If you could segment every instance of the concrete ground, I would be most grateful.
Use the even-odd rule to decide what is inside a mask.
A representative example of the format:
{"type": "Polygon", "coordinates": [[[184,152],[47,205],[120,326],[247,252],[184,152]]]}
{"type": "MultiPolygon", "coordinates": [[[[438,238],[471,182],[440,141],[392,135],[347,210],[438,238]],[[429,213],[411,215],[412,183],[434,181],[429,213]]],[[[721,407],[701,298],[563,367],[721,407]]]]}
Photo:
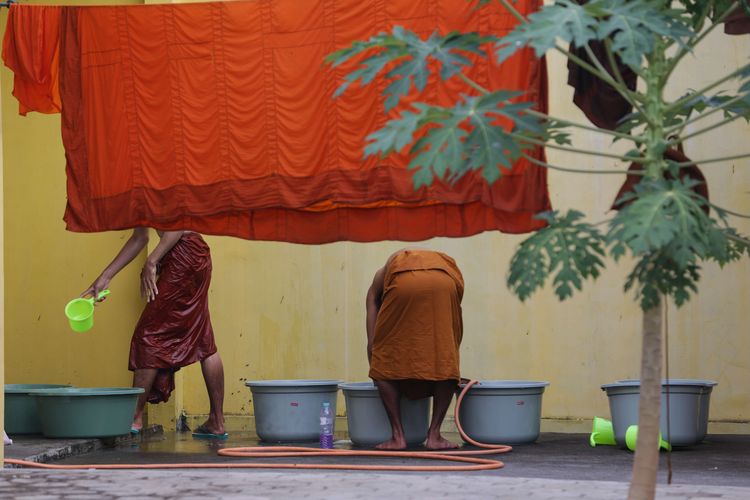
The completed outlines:
{"type": "MultiPolygon", "coordinates": [[[[404,472],[259,469],[203,469],[100,471],[91,470],[57,471],[22,469],[6,469],[0,477],[0,498],[142,498],[147,496],[159,498],[404,498],[499,498],[558,499],[577,498],[606,500],[626,498],[633,456],[629,451],[607,446],[589,447],[587,435],[543,433],[535,444],[514,447],[512,452],[496,456],[506,464],[503,469],[471,472],[404,472]]],[[[7,458],[54,457],[40,460],[60,464],[104,464],[225,463],[248,462],[393,464],[422,465],[413,459],[392,459],[325,457],[262,459],[227,458],[216,455],[218,448],[257,446],[256,436],[248,433],[235,433],[225,442],[195,440],[188,434],[154,432],[141,439],[59,441],[40,438],[16,438],[14,445],[5,448],[7,458]],[[38,453],[43,449],[68,449],[71,453],[38,453]]],[[[750,499],[750,436],[709,435],[704,443],[667,454],[662,451],[657,498],[719,499],[750,499]],[[672,462],[673,485],[666,485],[667,458],[672,462]]],[[[336,448],[351,448],[351,442],[339,440],[336,448]]]]}

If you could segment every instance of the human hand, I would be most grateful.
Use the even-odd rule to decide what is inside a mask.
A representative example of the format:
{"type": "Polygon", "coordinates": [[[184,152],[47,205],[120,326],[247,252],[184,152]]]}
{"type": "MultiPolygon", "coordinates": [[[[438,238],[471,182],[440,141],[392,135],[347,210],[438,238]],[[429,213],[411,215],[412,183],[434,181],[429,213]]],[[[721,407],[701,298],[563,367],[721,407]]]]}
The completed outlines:
{"type": "Polygon", "coordinates": [[[141,274],[141,295],[149,302],[156,299],[158,292],[156,274],[157,276],[157,265],[152,261],[147,259],[147,260],[142,269],[141,274]]]}
{"type": "MultiPolygon", "coordinates": [[[[107,276],[100,275],[84,292],[80,294],[80,297],[93,296],[91,297],[97,298],[102,291],[108,288],[109,284],[111,280],[107,276]]],[[[96,300],[94,304],[96,305],[99,302],[105,300],[106,296],[96,300]]]]}

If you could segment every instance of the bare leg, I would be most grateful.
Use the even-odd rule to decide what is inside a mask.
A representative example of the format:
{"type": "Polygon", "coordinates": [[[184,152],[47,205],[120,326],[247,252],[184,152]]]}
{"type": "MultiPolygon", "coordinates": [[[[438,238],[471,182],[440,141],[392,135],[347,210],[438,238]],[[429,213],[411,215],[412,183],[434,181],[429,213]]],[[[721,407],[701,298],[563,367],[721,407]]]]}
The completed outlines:
{"type": "Polygon", "coordinates": [[[401,450],[407,447],[400,415],[400,396],[397,385],[394,381],[375,380],[375,382],[392,428],[392,438],[389,440],[377,445],[376,448],[382,450],[401,450]]]}
{"type": "Polygon", "coordinates": [[[139,430],[143,427],[143,412],[152,386],[158,371],[157,369],[147,368],[134,370],[133,381],[133,387],[139,387],[144,389],[144,392],[138,396],[137,402],[132,424],[132,428],[139,430]]]}
{"type": "Polygon", "coordinates": [[[208,419],[203,425],[211,432],[215,434],[222,434],[225,432],[224,425],[223,406],[224,394],[224,376],[223,365],[218,352],[201,361],[201,367],[209,398],[210,406],[210,411],[208,419]]]}
{"type": "Polygon", "coordinates": [[[440,428],[453,397],[457,385],[454,380],[447,380],[435,382],[433,398],[433,408],[432,417],[425,446],[430,450],[451,449],[459,447],[441,436],[440,428]]]}

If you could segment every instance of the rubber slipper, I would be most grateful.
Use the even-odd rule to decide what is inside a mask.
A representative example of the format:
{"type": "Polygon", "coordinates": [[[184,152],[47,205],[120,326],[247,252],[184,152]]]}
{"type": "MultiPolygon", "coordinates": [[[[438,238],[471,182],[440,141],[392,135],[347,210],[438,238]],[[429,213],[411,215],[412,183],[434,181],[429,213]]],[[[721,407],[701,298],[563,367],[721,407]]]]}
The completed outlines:
{"type": "Polygon", "coordinates": [[[131,426],[130,430],[130,434],[135,435],[136,435],[140,434],[141,430],[141,429],[131,426]]]}
{"type": "Polygon", "coordinates": [[[192,433],[192,438],[207,439],[215,439],[224,440],[228,438],[230,434],[226,433],[221,434],[211,433],[205,426],[201,425],[192,433]]]}

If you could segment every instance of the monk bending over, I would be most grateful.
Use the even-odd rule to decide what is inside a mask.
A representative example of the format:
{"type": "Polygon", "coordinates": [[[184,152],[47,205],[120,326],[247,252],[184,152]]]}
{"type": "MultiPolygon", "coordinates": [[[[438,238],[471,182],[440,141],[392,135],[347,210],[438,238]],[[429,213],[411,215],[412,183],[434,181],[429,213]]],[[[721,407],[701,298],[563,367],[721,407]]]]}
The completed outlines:
{"type": "MultiPolygon", "coordinates": [[[[141,272],[141,292],[147,303],[133,334],[130,347],[129,370],[134,372],[133,387],[141,387],[146,391],[138,398],[131,429],[132,434],[140,432],[143,424],[143,412],[147,401],[151,403],[166,402],[174,388],[174,373],[182,367],[200,361],[210,403],[210,412],[207,421],[196,429],[193,436],[198,437],[226,439],[223,412],[224,384],[223,366],[216,347],[208,307],[208,292],[212,269],[210,249],[199,234],[189,231],[157,231],[161,240],[148,256],[141,272]]],[[[115,258],[83,294],[97,297],[100,291],[108,288],[110,280],[145,248],[149,239],[147,227],[140,227],[135,229],[115,258]]]]}
{"type": "Polygon", "coordinates": [[[441,436],[440,428],[459,382],[459,348],[462,337],[462,318],[461,303],[464,285],[461,273],[453,259],[442,253],[420,249],[403,249],[390,256],[384,267],[377,271],[367,294],[367,349],[370,366],[369,375],[377,386],[392,428],[392,439],[377,445],[378,450],[399,450],[407,447],[400,415],[400,396],[411,399],[433,396],[433,412],[425,446],[429,449],[447,449],[458,447],[441,436]]]}

